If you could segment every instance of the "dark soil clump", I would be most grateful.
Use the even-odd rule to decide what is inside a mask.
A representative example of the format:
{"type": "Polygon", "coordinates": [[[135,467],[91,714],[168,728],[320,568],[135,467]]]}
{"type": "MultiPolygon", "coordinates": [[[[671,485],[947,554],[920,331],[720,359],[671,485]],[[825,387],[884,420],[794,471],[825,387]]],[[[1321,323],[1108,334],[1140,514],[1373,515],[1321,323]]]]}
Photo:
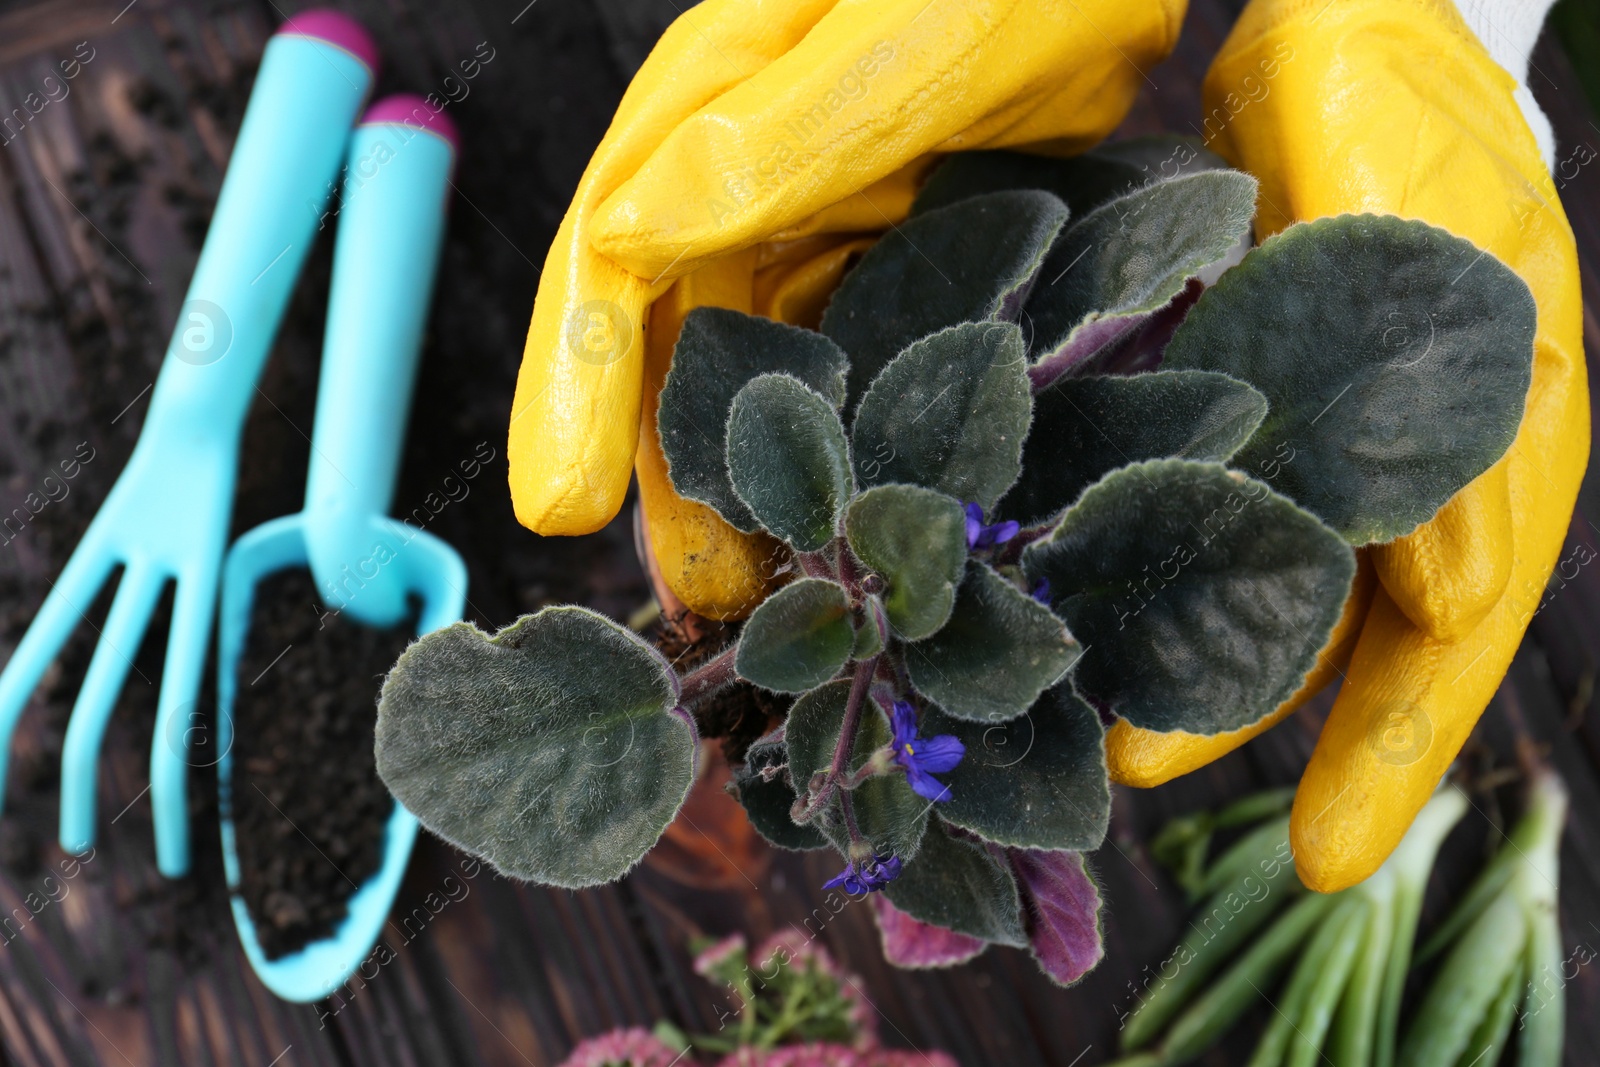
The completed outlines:
{"type": "Polygon", "coordinates": [[[243,892],[266,956],[275,959],[331,934],[345,915],[348,897],[380,866],[382,840],[393,802],[374,765],[376,702],[383,677],[414,635],[414,620],[388,630],[372,629],[323,610],[308,572],[292,569],[266,578],[256,590],[246,648],[240,659],[234,721],[234,818],[243,892]]]}
{"type": "MultiPolygon", "coordinates": [[[[747,682],[736,681],[697,706],[695,712],[698,728],[703,738],[721,738],[724,757],[732,764],[742,763],[749,746],[785,717],[794,697],[764,691],[747,682]]],[[[653,635],[658,648],[680,673],[686,673],[737,641],[738,624],[726,624],[686,613],[683,617],[662,616],[653,635]]]]}

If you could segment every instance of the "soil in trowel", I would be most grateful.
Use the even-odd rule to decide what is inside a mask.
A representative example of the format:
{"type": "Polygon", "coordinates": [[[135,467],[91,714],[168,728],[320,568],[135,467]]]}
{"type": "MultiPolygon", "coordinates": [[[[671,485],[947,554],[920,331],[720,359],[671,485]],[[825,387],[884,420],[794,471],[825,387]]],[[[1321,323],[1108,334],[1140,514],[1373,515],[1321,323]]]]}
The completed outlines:
{"type": "Polygon", "coordinates": [[[393,803],[374,766],[376,702],[384,676],[414,634],[414,619],[390,630],[375,630],[323,609],[308,571],[292,570],[272,575],[257,585],[246,647],[238,668],[235,728],[233,804],[243,892],[266,956],[274,959],[331,934],[345,915],[347,898],[380,865],[383,834],[393,803]]]}

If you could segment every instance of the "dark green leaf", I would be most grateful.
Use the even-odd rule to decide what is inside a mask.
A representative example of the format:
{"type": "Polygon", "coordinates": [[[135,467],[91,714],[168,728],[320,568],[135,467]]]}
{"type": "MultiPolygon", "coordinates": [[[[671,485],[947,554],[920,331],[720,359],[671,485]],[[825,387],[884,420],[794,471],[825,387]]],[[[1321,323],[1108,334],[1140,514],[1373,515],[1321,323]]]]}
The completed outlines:
{"type": "Polygon", "coordinates": [[[1063,683],[1047,690],[1024,716],[999,725],[964,722],[929,708],[918,731],[925,737],[952,733],[966,745],[966,754],[954,770],[941,775],[952,796],[937,809],[943,819],[999,844],[1024,848],[1093,850],[1101,844],[1108,825],[1110,802],[1103,734],[1099,716],[1063,683]]]}
{"type": "Polygon", "coordinates": [[[800,552],[817,552],[834,538],[839,516],[852,491],[849,451],[843,426],[829,401],[790,375],[768,374],[754,378],[734,397],[727,428],[727,467],[736,493],[761,525],[800,552]]]}
{"type": "Polygon", "coordinates": [[[985,847],[952,837],[936,820],[929,823],[917,862],[906,864],[901,876],[887,886],[885,893],[894,906],[919,920],[996,943],[1020,947],[1027,945],[1017,885],[1007,866],[994,858],[985,847]]]}
{"type": "MultiPolygon", "coordinates": [[[[874,776],[851,792],[858,827],[880,856],[896,855],[905,861],[918,854],[927,822],[928,803],[913,793],[902,774],[874,776]]],[[[843,726],[851,681],[841,680],[827,684],[799,698],[791,709],[785,729],[793,781],[797,790],[804,790],[812,775],[829,768],[843,726]]],[[[890,725],[870,699],[864,707],[849,768],[853,772],[891,741],[890,725]]],[[[848,835],[841,823],[824,818],[816,824],[842,854],[848,851],[848,835]]]]}
{"type": "Polygon", "coordinates": [[[747,751],[744,764],[734,769],[732,785],[734,794],[744,808],[751,823],[764,839],[779,847],[794,850],[809,850],[827,847],[828,842],[814,825],[795,825],[789,813],[797,795],[789,782],[787,746],[780,731],[757,740],[747,751]]]}
{"type": "Polygon", "coordinates": [[[672,366],[661,393],[658,426],[673,486],[681,496],[708,504],[733,525],[747,533],[757,529],[757,521],[734,491],[725,462],[728,416],[735,396],[752,378],[765,373],[788,373],[829,399],[836,408],[843,402],[847,359],[838,346],[821,334],[727,309],[702,307],[688,313],[675,348],[672,366]]]}
{"type": "Polygon", "coordinates": [[[1034,416],[1023,452],[1022,476],[1000,505],[1001,514],[1029,525],[1050,520],[1079,497],[1083,490],[1110,471],[1133,462],[1161,458],[1226,461],[1251,437],[1267,413],[1267,400],[1251,386],[1222,374],[1185,371],[1165,371],[1154,374],[1065,378],[1035,396],[1034,416]]]}
{"type": "Polygon", "coordinates": [[[849,656],[855,639],[848,597],[842,585],[822,579],[803,578],[785,586],[761,603],[747,620],[741,633],[734,665],[739,676],[759,686],[776,692],[799,693],[816,687],[836,675],[849,656]]]}
{"type": "Polygon", "coordinates": [[[1292,226],[1251,253],[1203,296],[1167,348],[1166,366],[1224,371],[1249,382],[1268,396],[1271,413],[1234,462],[1247,470],[1282,469],[1274,486],[1319,516],[1355,544],[1394,539],[1430,519],[1442,504],[1504,454],[1516,434],[1530,380],[1536,309],[1526,284],[1495,257],[1437,228],[1391,216],[1348,215],[1292,226]]]}
{"type": "Polygon", "coordinates": [[[1055,608],[1085,647],[1074,675],[1076,686],[1090,701],[1146,729],[1210,734],[1238,729],[1262,719],[1299,688],[1338,619],[1354,573],[1354,555],[1332,530],[1262,483],[1216,464],[1158,459],[1113,472],[1084,493],[1048,539],[1029,545],[1022,558],[1028,580],[1050,579],[1055,608]]]}
{"type": "Polygon", "coordinates": [[[1073,217],[1081,217],[1103,203],[1147,183],[1227,166],[1223,159],[1203,147],[1199,138],[1168,135],[1158,135],[1105,144],[1080,156],[1065,158],[1038,156],[1002,149],[953,153],[934,171],[916,198],[912,214],[921,214],[980,194],[1013,189],[1034,189],[1050,192],[1066,202],[1073,217]]]}
{"type": "Polygon", "coordinates": [[[961,578],[967,555],[965,516],[960,503],[935,491],[905,484],[874,487],[856,497],[847,508],[845,524],[849,547],[860,561],[887,581],[884,603],[892,628],[906,640],[919,640],[937,631],[949,617],[954,602],[956,582],[961,578]]]}
{"type": "Polygon", "coordinates": [[[1235,249],[1251,230],[1257,182],[1239,171],[1202,172],[1151,184],[1104,204],[1068,228],[1052,248],[1025,307],[1033,326],[1032,380],[1040,386],[1087,364],[1091,357],[1136,328],[1179,295],[1188,280],[1235,249]]]}
{"type": "Polygon", "coordinates": [[[674,712],[678,682],[661,656],[631,632],[584,608],[558,606],[523,618],[490,637],[469,623],[458,623],[423,636],[402,654],[382,688],[376,731],[376,767],[395,797],[435,834],[489,861],[507,875],[572,889],[619,879],[652,846],[680,808],[693,779],[696,736],[685,715],[674,712]]]}
{"type": "Polygon", "coordinates": [[[1014,322],[1046,252],[1067,217],[1066,206],[1050,194],[1034,191],[1013,191],[977,197],[911,219],[887,233],[848,274],[826,308],[821,323],[822,332],[836,341],[850,355],[850,397],[859,398],[885,365],[914,341],[961,322],[996,319],[1014,322]]]}
{"type": "Polygon", "coordinates": [[[852,431],[853,451],[860,484],[911,483],[938,490],[963,502],[976,501],[988,510],[1017,478],[1031,410],[1030,392],[1021,331],[1010,324],[964,323],[915,342],[875,379],[860,405],[852,431]]]}
{"type": "Polygon", "coordinates": [[[952,716],[977,722],[998,722],[1024,714],[1044,690],[1059,679],[1077,659],[1079,646],[1052,611],[1022,592],[983,563],[973,561],[968,564],[950,620],[935,635],[906,648],[906,664],[913,686],[952,716]]]}

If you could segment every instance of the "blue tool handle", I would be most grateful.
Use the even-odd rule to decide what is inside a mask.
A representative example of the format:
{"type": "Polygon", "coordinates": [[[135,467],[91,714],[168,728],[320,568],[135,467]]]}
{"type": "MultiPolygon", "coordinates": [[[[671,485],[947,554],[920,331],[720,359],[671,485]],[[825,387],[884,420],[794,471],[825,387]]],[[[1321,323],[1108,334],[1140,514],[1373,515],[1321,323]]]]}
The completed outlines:
{"type": "Polygon", "coordinates": [[[420,97],[390,97],[373,105],[351,137],[341,203],[305,504],[307,548],[312,572],[325,601],[336,610],[348,610],[368,625],[387,626],[399,622],[405,611],[406,567],[392,565],[405,546],[393,543],[393,524],[373,522],[389,513],[401,456],[403,439],[445,225],[445,206],[456,149],[455,131],[442,112],[435,114],[420,97]]]}
{"type": "Polygon", "coordinates": [[[349,133],[374,81],[377,54],[365,32],[349,18],[329,12],[307,12],[282,27],[268,42],[198,261],[152,396],[144,435],[237,439],[261,370],[306,255],[319,229],[344,156],[349,133]]]}

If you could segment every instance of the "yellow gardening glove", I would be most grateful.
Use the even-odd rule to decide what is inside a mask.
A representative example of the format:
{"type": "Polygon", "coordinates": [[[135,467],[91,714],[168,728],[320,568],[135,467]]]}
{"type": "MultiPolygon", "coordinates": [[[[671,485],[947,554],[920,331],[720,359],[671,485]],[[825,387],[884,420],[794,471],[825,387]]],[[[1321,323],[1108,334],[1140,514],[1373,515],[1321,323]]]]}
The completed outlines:
{"type": "MultiPolygon", "coordinates": [[[[1439,226],[1498,256],[1530,286],[1538,311],[1532,382],[1519,432],[1507,455],[1410,536],[1363,552],[1381,581],[1363,607],[1361,583],[1318,669],[1325,676],[1343,670],[1345,681],[1298,790],[1292,821],[1292,842],[1301,879],[1316,891],[1340,890],[1370,876],[1394,848],[1454,758],[1504,676],[1560,552],[1586,462],[1590,438],[1578,271],[1574,240],[1534,136],[1513,97],[1515,79],[1496,64],[1447,0],[1253,0],[1223,46],[1203,86],[1210,146],[1261,180],[1257,234],[1261,239],[1296,221],[1347,212],[1387,212],[1439,226]]],[[[1259,727],[1213,738],[1151,733],[1119,723],[1107,735],[1112,775],[1135,785],[1157,784],[1220,756],[1287,713],[1287,708],[1259,727]]]]}
{"type": "Polygon", "coordinates": [[[672,341],[651,339],[652,331],[671,333],[695,301],[749,301],[752,308],[799,321],[816,310],[848,259],[826,235],[863,235],[903,220],[934,152],[1024,145],[1066,155],[1101,140],[1123,118],[1147,70],[1166,55],[1176,40],[1185,0],[705,0],[672,24],[635,78],[590,163],[546,259],[516,390],[508,443],[512,495],[519,521],[543,535],[594,532],[617,514],[637,448],[645,526],[666,581],[688,606],[711,617],[735,618],[760,599],[767,548],[730,528],[710,509],[675,497],[649,423],[672,341]],[[716,271],[751,270],[748,296],[725,275],[701,279],[706,294],[683,291],[661,315],[649,309],[678,278],[757,244],[755,262],[716,271]],[[650,411],[644,406],[649,355],[650,411]]]}

